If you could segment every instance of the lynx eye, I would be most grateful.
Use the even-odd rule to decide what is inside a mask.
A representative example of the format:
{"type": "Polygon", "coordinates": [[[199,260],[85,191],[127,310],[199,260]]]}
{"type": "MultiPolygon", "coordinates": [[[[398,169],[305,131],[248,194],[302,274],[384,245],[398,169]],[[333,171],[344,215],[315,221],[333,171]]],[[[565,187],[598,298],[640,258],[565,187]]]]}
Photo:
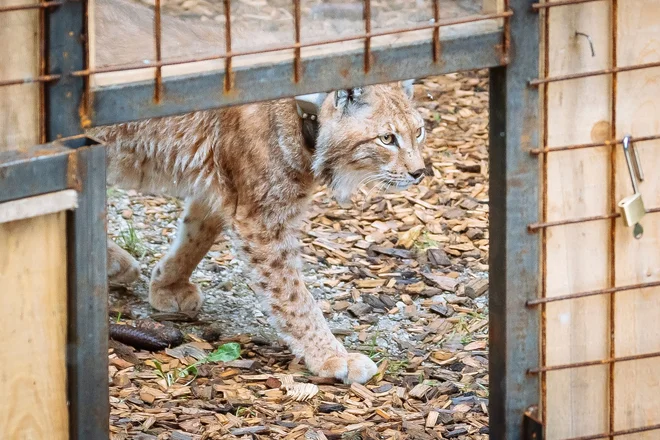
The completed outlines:
{"type": "Polygon", "coordinates": [[[388,133],[386,134],[380,135],[378,138],[382,144],[387,145],[394,145],[395,143],[395,137],[392,133],[388,133]]]}
{"type": "Polygon", "coordinates": [[[425,132],[425,128],[423,127],[419,127],[417,130],[416,134],[416,138],[419,140],[420,139],[424,136],[425,132]]]}

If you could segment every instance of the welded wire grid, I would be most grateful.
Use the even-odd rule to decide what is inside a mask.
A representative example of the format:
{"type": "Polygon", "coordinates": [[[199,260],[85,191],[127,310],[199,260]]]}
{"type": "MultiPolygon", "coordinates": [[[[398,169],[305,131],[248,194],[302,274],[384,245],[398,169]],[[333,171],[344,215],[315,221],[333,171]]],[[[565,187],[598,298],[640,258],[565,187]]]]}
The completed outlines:
{"type": "MultiPolygon", "coordinates": [[[[534,3],[531,8],[543,14],[544,33],[543,76],[529,81],[530,87],[542,87],[543,117],[544,127],[548,128],[548,84],[563,81],[606,75],[611,75],[610,140],[601,142],[555,146],[549,147],[547,128],[544,131],[542,148],[530,150],[531,154],[539,156],[542,164],[542,222],[528,225],[529,233],[541,233],[542,270],[541,279],[542,290],[540,297],[527,301],[527,307],[541,307],[541,366],[528,370],[529,374],[541,376],[542,420],[547,421],[547,402],[546,373],[553,371],[574,369],[600,365],[608,365],[608,432],[598,434],[575,437],[566,440],[588,440],[607,439],[656,430],[660,430],[660,424],[636,427],[623,430],[615,430],[614,410],[615,400],[614,377],[615,364],[659,357],[660,352],[654,352],[616,357],[615,346],[615,315],[616,295],[636,290],[660,286],[659,281],[620,286],[616,286],[615,278],[616,258],[616,246],[615,239],[616,223],[621,215],[617,210],[616,189],[616,148],[623,143],[623,139],[616,139],[617,77],[619,73],[660,67],[660,61],[621,67],[617,65],[618,0],[566,0],[546,1],[542,3],[534,3]],[[547,239],[546,232],[548,228],[565,225],[593,222],[606,220],[610,222],[610,230],[608,246],[609,260],[609,274],[607,282],[607,288],[549,297],[546,295],[547,253],[547,239]],[[565,219],[557,221],[548,221],[548,166],[547,155],[557,152],[601,147],[610,147],[609,198],[610,213],[586,217],[565,219]],[[587,3],[609,1],[611,17],[611,35],[610,68],[571,74],[550,76],[549,71],[550,58],[549,51],[549,19],[552,8],[587,3]],[[605,359],[556,365],[546,365],[546,304],[554,302],[572,300],[599,295],[609,295],[609,356],[605,359]]],[[[660,139],[660,133],[632,138],[633,143],[660,139]]],[[[660,213],[660,207],[647,208],[647,213],[660,213]]]]}
{"type": "MultiPolygon", "coordinates": [[[[225,20],[224,28],[225,38],[225,53],[207,56],[172,60],[162,60],[161,0],[155,0],[153,27],[155,51],[155,60],[117,66],[107,66],[96,68],[88,68],[63,74],[54,74],[43,71],[37,76],[27,78],[7,79],[0,79],[0,87],[22,84],[37,83],[51,83],[61,80],[63,76],[86,77],[96,74],[122,72],[155,68],[153,101],[158,104],[163,98],[163,67],[215,60],[224,60],[224,84],[220,85],[226,93],[232,92],[233,85],[232,59],[236,57],[269,53],[288,50],[293,50],[293,80],[296,84],[303,79],[301,48],[305,48],[345,42],[364,40],[364,72],[369,73],[372,64],[371,47],[372,38],[424,30],[433,30],[432,54],[434,63],[440,62],[441,47],[440,28],[455,25],[498,19],[504,19],[505,32],[508,27],[508,19],[512,14],[508,7],[508,0],[504,1],[505,6],[503,11],[495,13],[474,15],[445,19],[440,19],[440,0],[432,0],[433,20],[428,24],[372,32],[372,17],[371,0],[363,0],[364,33],[306,43],[301,42],[301,0],[292,0],[294,43],[252,50],[232,51],[231,8],[231,0],[223,0],[225,20]]],[[[37,9],[42,12],[72,2],[88,0],[51,0],[38,3],[0,7],[0,13],[10,13],[14,11],[37,9]]],[[[90,81],[86,81],[85,99],[90,100],[90,81]]],[[[508,35],[505,35],[505,55],[508,47],[508,35]]],[[[83,115],[83,121],[88,119],[83,115]]]]}

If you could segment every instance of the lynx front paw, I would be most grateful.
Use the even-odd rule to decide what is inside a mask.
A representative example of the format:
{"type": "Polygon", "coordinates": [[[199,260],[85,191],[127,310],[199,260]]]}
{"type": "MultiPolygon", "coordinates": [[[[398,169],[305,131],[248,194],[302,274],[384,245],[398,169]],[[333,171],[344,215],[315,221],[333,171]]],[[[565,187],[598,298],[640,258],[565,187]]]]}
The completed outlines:
{"type": "Polygon", "coordinates": [[[332,357],[325,362],[317,373],[322,377],[334,377],[341,380],[346,383],[350,383],[357,382],[363,385],[376,374],[378,369],[376,365],[371,359],[364,355],[359,353],[348,353],[347,355],[341,356],[336,356],[332,357]]]}
{"type": "Polygon", "coordinates": [[[160,286],[156,283],[150,284],[149,301],[151,306],[157,310],[164,312],[198,312],[202,307],[203,297],[198,287],[192,283],[185,281],[164,286],[160,286]]]}

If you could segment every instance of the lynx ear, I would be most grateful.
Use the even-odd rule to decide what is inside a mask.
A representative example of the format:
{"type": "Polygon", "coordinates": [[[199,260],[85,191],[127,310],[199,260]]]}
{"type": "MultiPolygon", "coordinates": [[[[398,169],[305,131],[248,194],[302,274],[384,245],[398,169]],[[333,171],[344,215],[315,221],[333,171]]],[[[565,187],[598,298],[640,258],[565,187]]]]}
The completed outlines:
{"type": "Polygon", "coordinates": [[[410,79],[410,80],[401,81],[400,83],[403,89],[405,94],[407,95],[409,99],[412,99],[414,95],[414,79],[410,79]]]}
{"type": "Polygon", "coordinates": [[[342,90],[337,90],[334,95],[334,103],[336,108],[344,107],[350,102],[355,102],[362,95],[363,91],[363,87],[355,87],[357,88],[342,90]]]}

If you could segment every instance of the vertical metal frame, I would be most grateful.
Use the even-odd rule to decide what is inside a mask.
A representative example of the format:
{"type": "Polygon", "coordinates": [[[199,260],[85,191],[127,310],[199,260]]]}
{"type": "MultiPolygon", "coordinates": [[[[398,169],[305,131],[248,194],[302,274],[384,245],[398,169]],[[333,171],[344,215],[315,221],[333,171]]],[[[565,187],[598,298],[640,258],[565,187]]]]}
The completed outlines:
{"type": "Polygon", "coordinates": [[[509,46],[509,66],[490,69],[490,76],[490,318],[490,435],[493,440],[523,440],[524,414],[534,412],[539,403],[540,391],[538,377],[527,372],[539,362],[540,346],[539,342],[540,312],[535,308],[527,308],[527,301],[537,297],[541,279],[540,264],[540,235],[528,232],[528,225],[538,221],[540,213],[540,177],[539,158],[529,153],[539,144],[539,94],[537,89],[529,86],[529,79],[537,77],[539,70],[539,20],[530,0],[509,0],[512,13],[508,25],[510,33],[505,44],[509,46]]]}
{"type": "Polygon", "coordinates": [[[106,192],[105,149],[102,145],[80,148],[69,157],[70,164],[75,163],[79,188],[78,209],[67,214],[68,271],[68,351],[67,355],[70,440],[107,440],[109,435],[108,341],[108,304],[106,271],[107,249],[106,224],[106,192]]]}
{"type": "MultiPolygon", "coordinates": [[[[76,210],[67,213],[67,283],[68,287],[67,386],[69,405],[69,438],[73,440],[107,440],[109,433],[108,346],[107,318],[108,314],[106,268],[106,192],[105,151],[102,145],[73,145],[76,151],[68,155],[67,172],[68,185],[79,191],[79,204],[76,210]]],[[[75,2],[66,2],[55,8],[46,9],[44,18],[46,74],[59,76],[59,80],[45,85],[44,102],[46,141],[50,141],[80,134],[87,123],[87,77],[69,74],[87,68],[86,32],[87,2],[82,0],[75,2]]]]}

